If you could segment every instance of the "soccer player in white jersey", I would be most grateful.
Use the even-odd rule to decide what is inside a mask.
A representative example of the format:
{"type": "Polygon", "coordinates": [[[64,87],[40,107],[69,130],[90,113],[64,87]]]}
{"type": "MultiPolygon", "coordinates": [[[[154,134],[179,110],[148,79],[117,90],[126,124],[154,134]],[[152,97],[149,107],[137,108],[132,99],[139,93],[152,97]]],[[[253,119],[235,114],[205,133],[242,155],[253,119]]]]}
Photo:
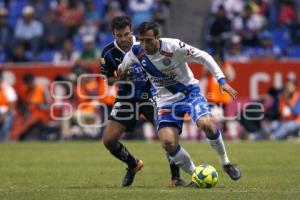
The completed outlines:
{"type": "Polygon", "coordinates": [[[221,161],[222,166],[225,172],[234,180],[238,180],[241,176],[240,170],[235,166],[230,163],[222,137],[221,131],[217,129],[214,121],[211,115],[207,101],[201,94],[198,80],[195,79],[187,63],[192,61],[203,64],[208,68],[218,81],[220,85],[220,91],[229,93],[235,100],[237,93],[226,81],[223,73],[212,57],[208,54],[177,39],[164,38],[160,38],[158,28],[156,24],[152,22],[143,22],[139,28],[138,35],[140,42],[134,45],[131,50],[125,56],[122,63],[119,66],[119,73],[122,74],[128,73],[129,66],[134,62],[140,62],[150,79],[156,90],[157,116],[157,125],[158,135],[163,147],[167,152],[176,164],[189,174],[193,173],[195,166],[188,153],[183,147],[179,145],[179,135],[182,131],[183,117],[185,113],[188,113],[199,128],[203,129],[212,148],[215,149],[221,161]]]}

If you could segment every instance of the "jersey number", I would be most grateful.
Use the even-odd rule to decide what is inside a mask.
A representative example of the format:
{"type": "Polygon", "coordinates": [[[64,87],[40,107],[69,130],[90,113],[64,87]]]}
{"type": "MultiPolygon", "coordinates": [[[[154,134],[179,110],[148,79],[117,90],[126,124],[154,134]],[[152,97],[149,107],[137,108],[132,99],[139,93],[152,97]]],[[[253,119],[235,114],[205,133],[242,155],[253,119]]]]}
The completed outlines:
{"type": "Polygon", "coordinates": [[[197,113],[201,112],[201,109],[199,105],[197,105],[196,104],[195,109],[197,113]]]}

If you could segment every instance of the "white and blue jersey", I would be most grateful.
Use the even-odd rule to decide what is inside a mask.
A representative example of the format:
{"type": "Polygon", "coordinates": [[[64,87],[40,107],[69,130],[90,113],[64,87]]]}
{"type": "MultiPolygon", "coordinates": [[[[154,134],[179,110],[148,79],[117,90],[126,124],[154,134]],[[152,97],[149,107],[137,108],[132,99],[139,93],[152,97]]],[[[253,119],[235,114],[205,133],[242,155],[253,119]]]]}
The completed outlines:
{"type": "Polygon", "coordinates": [[[190,114],[194,121],[206,114],[210,112],[206,100],[200,93],[199,81],[195,78],[187,63],[190,62],[195,62],[203,64],[210,70],[221,84],[225,81],[225,76],[213,58],[208,54],[177,39],[162,38],[160,41],[160,49],[155,55],[147,55],[142,48],[140,44],[135,44],[129,52],[125,56],[119,67],[122,71],[126,70],[133,63],[139,62],[148,75],[150,80],[156,91],[155,98],[158,109],[158,126],[163,122],[170,123],[175,123],[180,129],[183,121],[174,119],[187,113],[190,114]],[[179,116],[172,116],[175,114],[179,116]]]}

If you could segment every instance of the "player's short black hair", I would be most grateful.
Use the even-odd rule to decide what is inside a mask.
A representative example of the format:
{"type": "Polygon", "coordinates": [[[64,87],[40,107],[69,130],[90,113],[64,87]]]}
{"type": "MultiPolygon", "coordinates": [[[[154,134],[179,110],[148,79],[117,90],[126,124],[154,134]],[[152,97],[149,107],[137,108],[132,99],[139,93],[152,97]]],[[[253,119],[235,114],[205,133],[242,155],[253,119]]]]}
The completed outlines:
{"type": "Polygon", "coordinates": [[[155,37],[159,35],[159,28],[157,23],[153,22],[144,22],[139,26],[138,30],[138,34],[141,35],[145,34],[147,31],[152,30],[154,34],[155,37]]]}
{"type": "Polygon", "coordinates": [[[111,25],[111,30],[113,31],[115,30],[119,30],[125,28],[127,26],[129,26],[131,30],[132,27],[131,20],[128,16],[118,16],[114,18],[113,19],[111,25]]]}

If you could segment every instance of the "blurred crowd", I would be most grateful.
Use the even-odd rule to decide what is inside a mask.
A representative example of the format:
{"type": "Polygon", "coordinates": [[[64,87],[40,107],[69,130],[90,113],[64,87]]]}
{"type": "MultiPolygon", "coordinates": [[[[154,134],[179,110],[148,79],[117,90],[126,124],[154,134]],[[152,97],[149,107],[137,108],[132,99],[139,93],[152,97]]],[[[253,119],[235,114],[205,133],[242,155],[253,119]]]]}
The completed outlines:
{"type": "Polygon", "coordinates": [[[117,90],[117,86],[108,86],[104,77],[96,74],[89,68],[75,66],[71,73],[64,75],[58,75],[51,84],[40,81],[32,73],[25,73],[22,78],[17,90],[9,84],[6,78],[6,72],[0,68],[0,140],[7,140],[11,139],[16,140],[54,140],[63,139],[67,140],[72,139],[93,139],[100,138],[112,106],[115,100],[117,90]]]}
{"type": "Polygon", "coordinates": [[[274,88],[270,88],[267,94],[253,104],[249,104],[245,109],[246,109],[240,120],[241,125],[247,133],[246,138],[252,140],[256,140],[269,139],[273,140],[292,139],[300,137],[300,90],[295,79],[288,79],[284,85],[282,89],[274,88]],[[263,110],[258,111],[259,105],[263,105],[263,110]],[[259,118],[260,115],[264,117],[259,118]],[[256,112],[252,111],[256,110],[256,112]]]}
{"type": "Polygon", "coordinates": [[[256,59],[270,59],[293,58],[300,58],[300,0],[212,0],[211,13],[210,19],[207,25],[207,31],[205,34],[205,39],[207,43],[207,50],[211,52],[218,51],[223,51],[225,55],[225,59],[231,61],[243,62],[256,59]]]}
{"type": "MultiPolygon", "coordinates": [[[[0,70],[0,140],[21,140],[40,139],[44,140],[95,139],[101,138],[103,127],[98,125],[104,124],[114,102],[117,88],[113,86],[108,86],[103,77],[95,75],[88,66],[98,66],[101,50],[105,45],[113,40],[109,25],[113,17],[125,14],[131,15],[134,28],[142,21],[155,20],[161,25],[161,29],[166,32],[165,25],[169,17],[170,1],[163,0],[0,0],[0,62],[15,62],[40,61],[53,63],[57,65],[73,65],[70,75],[58,75],[55,79],[55,84],[46,84],[37,80],[35,76],[29,72],[23,76],[21,85],[16,90],[4,79],[6,71],[0,70]]],[[[278,0],[212,0],[212,14],[207,26],[206,40],[208,48],[225,74],[229,82],[235,80],[235,73],[231,62],[235,61],[242,62],[257,59],[274,59],[288,57],[300,57],[300,1],[278,0]]],[[[228,95],[222,95],[219,90],[218,83],[209,73],[204,72],[201,80],[206,80],[205,84],[201,83],[202,89],[211,104],[212,113],[225,133],[225,139],[248,139],[253,140],[270,139],[274,140],[298,137],[300,129],[300,89],[297,84],[295,78],[291,77],[287,80],[283,88],[270,88],[269,93],[259,99],[232,101],[228,95]]],[[[126,136],[130,138],[137,138],[156,139],[155,128],[142,119],[133,133],[126,136]]],[[[182,137],[188,139],[200,139],[205,138],[203,132],[191,124],[188,115],[184,124],[182,137]]]]}
{"type": "Polygon", "coordinates": [[[126,14],[131,16],[134,28],[143,21],[155,20],[161,25],[161,29],[164,30],[164,26],[169,16],[169,10],[170,2],[167,0],[0,0],[0,63],[9,62],[19,62],[38,61],[49,62],[57,64],[62,64],[78,62],[82,64],[86,64],[93,63],[105,45],[113,39],[110,30],[110,24],[112,19],[117,16],[126,14]]]}
{"type": "MultiPolygon", "coordinates": [[[[103,77],[94,73],[88,68],[75,66],[72,72],[66,76],[58,75],[50,85],[45,84],[29,73],[24,74],[22,82],[16,91],[4,78],[6,72],[0,69],[0,140],[49,140],[100,139],[116,96],[117,86],[109,86],[103,77]]],[[[282,88],[270,88],[267,94],[257,99],[238,99],[234,101],[226,94],[221,94],[217,81],[208,73],[203,73],[207,82],[206,86],[202,85],[202,89],[210,103],[212,113],[218,125],[224,132],[224,138],[234,140],[246,139],[251,140],[278,140],[300,138],[300,90],[294,77],[289,77],[282,88]]],[[[157,140],[154,127],[142,117],[135,130],[126,136],[127,138],[157,140]]],[[[183,130],[182,138],[192,140],[205,139],[204,133],[193,124],[190,118],[186,115],[183,130]]],[[[215,56],[215,58],[228,78],[234,78],[230,64],[215,56]]]]}

